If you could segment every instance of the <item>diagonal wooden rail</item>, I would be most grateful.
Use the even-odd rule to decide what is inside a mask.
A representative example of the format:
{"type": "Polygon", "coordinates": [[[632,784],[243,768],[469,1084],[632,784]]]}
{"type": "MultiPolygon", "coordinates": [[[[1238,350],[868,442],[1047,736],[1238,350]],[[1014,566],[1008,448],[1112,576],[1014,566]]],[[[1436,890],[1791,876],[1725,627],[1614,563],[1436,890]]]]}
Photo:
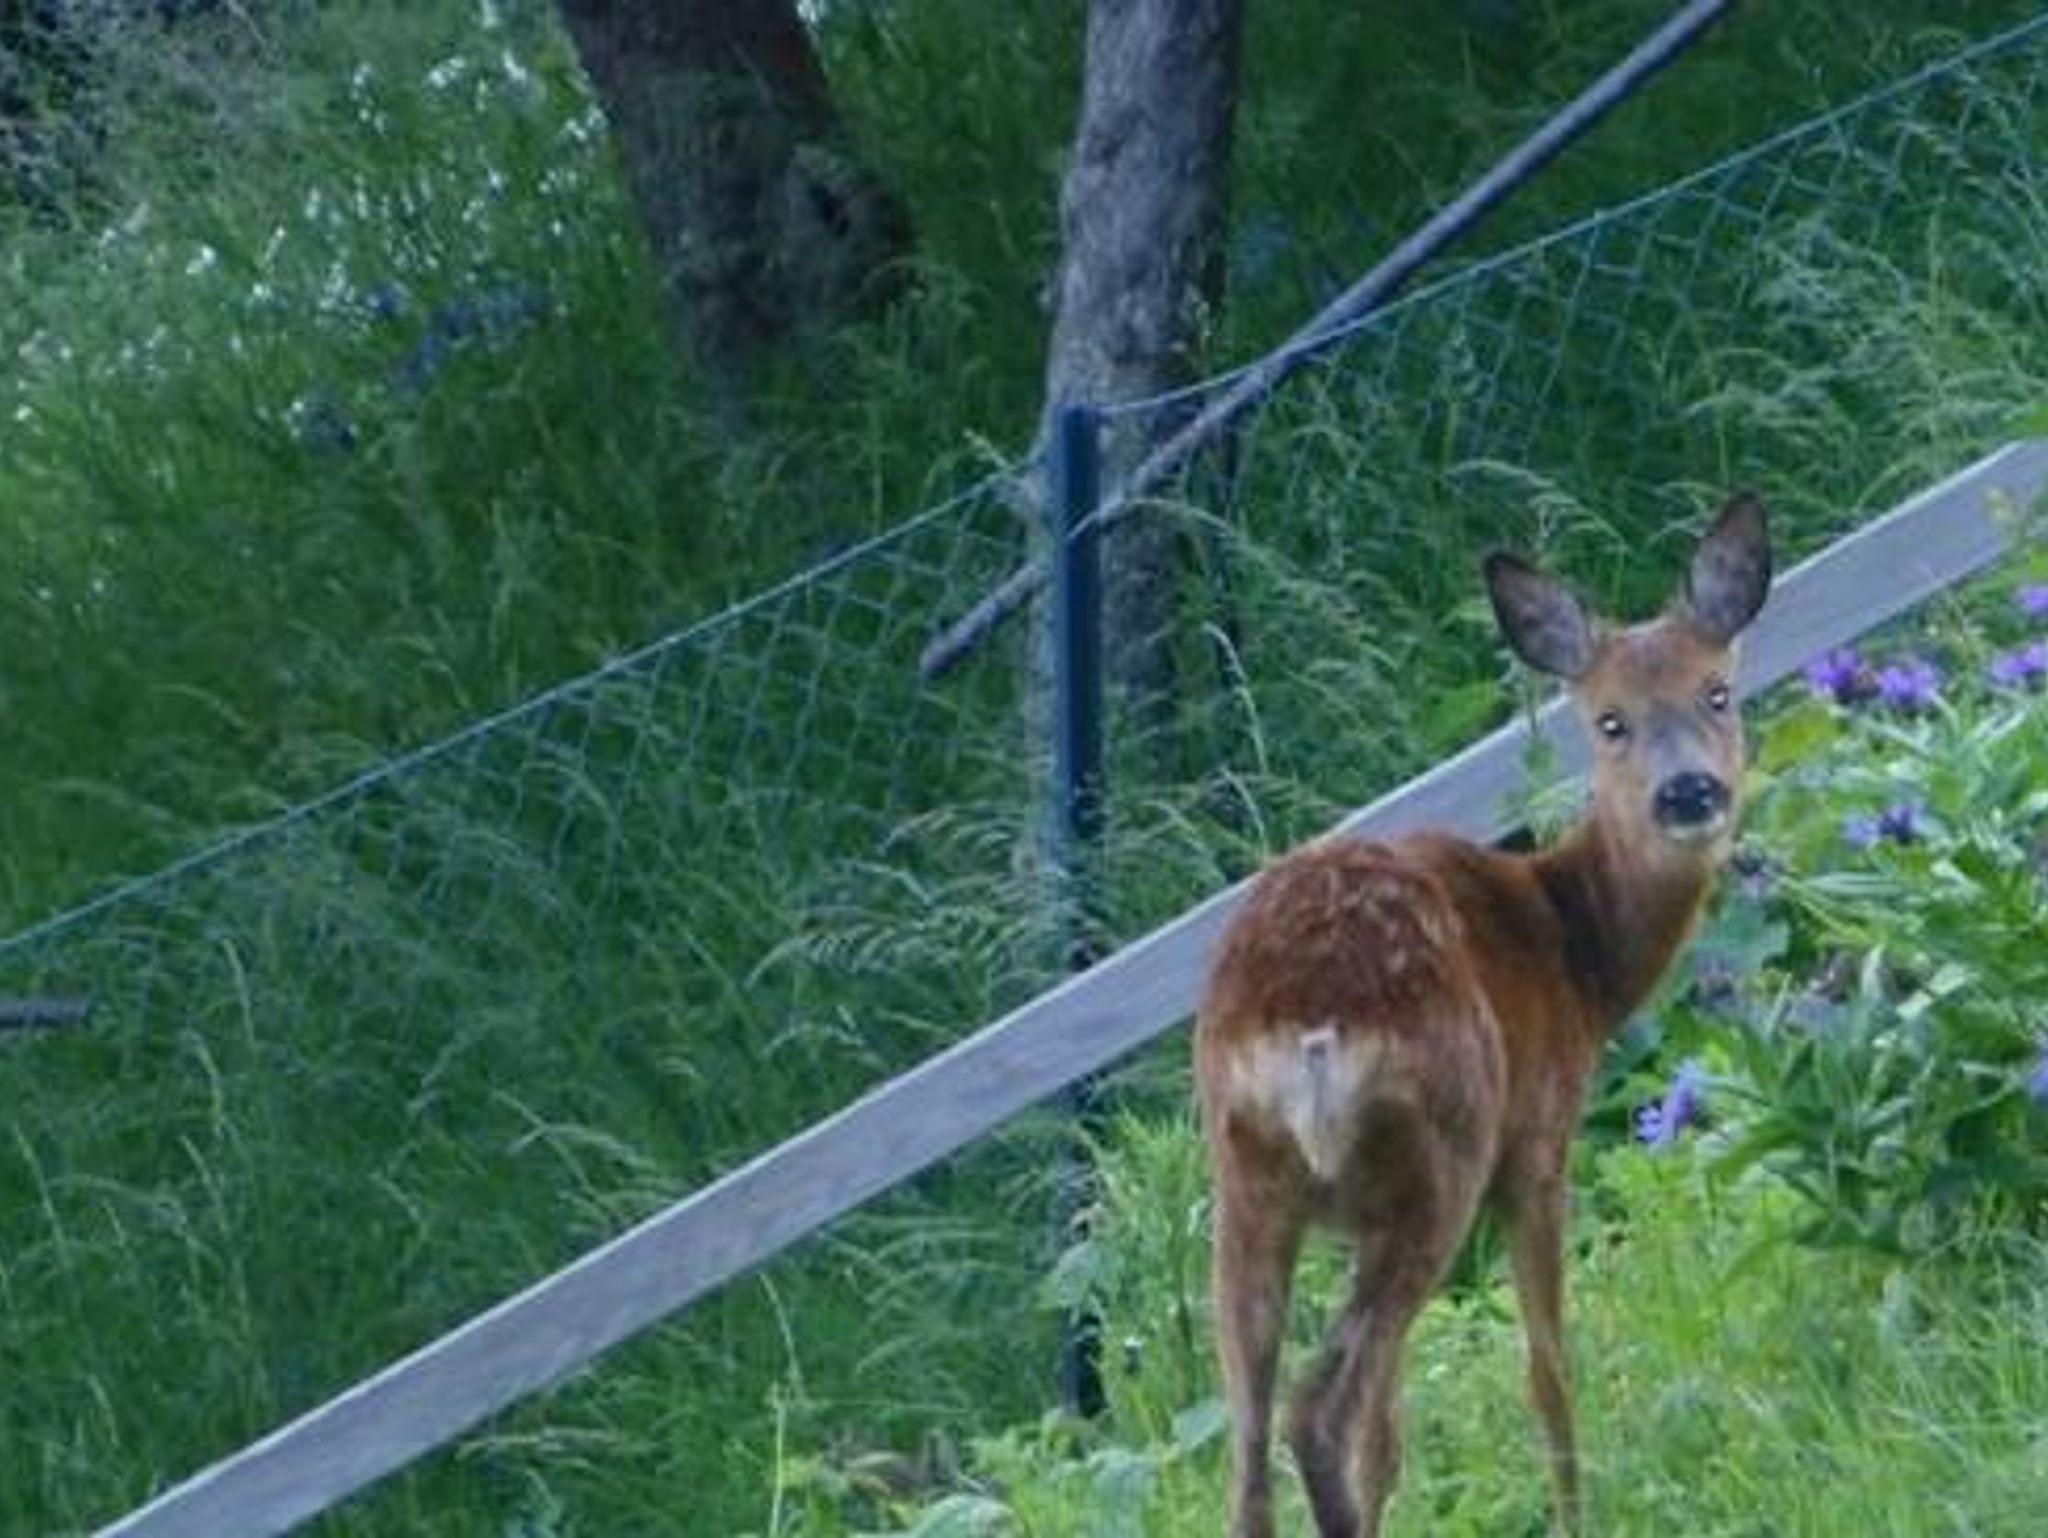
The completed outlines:
{"type": "MultiPolygon", "coordinates": [[[[101,1530],[101,1538],[263,1538],[309,1518],[551,1382],[991,1130],[1003,1121],[1169,1029],[1192,1011],[1211,947],[1243,891],[1232,887],[776,1148],[101,1530]]],[[[2010,541],[2000,503],[2029,506],[2048,483],[2048,439],[2002,448],[1784,574],[1746,644],[1741,684],[1750,693],[1990,564],[2010,541]]],[[[1498,731],[1343,821],[1337,832],[1386,836],[1429,825],[1488,839],[1505,832],[1531,724],[1519,723],[1498,731]]],[[[1555,702],[1533,721],[1576,766],[1584,750],[1555,702]]]]}

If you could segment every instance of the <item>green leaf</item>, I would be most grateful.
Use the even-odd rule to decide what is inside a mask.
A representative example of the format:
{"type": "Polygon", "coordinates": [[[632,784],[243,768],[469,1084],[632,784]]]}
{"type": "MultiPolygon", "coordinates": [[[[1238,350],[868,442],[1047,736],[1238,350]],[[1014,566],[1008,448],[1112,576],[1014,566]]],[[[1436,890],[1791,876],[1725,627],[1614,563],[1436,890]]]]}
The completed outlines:
{"type": "Polygon", "coordinates": [[[943,1498],[927,1509],[907,1534],[905,1538],[1000,1538],[1018,1531],[1014,1515],[1006,1505],[989,1497],[971,1494],[954,1494],[943,1498]]]}
{"type": "Polygon", "coordinates": [[[1102,1245],[1092,1239],[1084,1239],[1066,1247],[1038,1288],[1040,1306],[1051,1311],[1066,1312],[1082,1307],[1099,1294],[1110,1277],[1114,1262],[1102,1245]]]}
{"type": "Polygon", "coordinates": [[[1176,1413],[1172,1424],[1174,1449],[1181,1454],[1193,1453],[1223,1434],[1228,1425],[1228,1411],[1221,1399],[1209,1398],[1176,1413]]]}
{"type": "Polygon", "coordinates": [[[1144,1511],[1158,1479],[1158,1457],[1124,1448],[1107,1448],[1091,1457],[1088,1464],[1093,1476],[1093,1507],[1086,1530],[1091,1538],[1142,1538],[1144,1511]]]}
{"type": "Polygon", "coordinates": [[[1419,725],[1425,743],[1432,747],[1461,745],[1477,735],[1488,725],[1499,702],[1500,692],[1497,682],[1489,680],[1449,688],[1439,693],[1422,716],[1419,725]]]}
{"type": "Polygon", "coordinates": [[[1755,766],[1764,774],[1773,774],[1813,758],[1840,736],[1843,729],[1841,717],[1822,700],[1815,696],[1790,707],[1772,718],[1760,734],[1755,766]]]}

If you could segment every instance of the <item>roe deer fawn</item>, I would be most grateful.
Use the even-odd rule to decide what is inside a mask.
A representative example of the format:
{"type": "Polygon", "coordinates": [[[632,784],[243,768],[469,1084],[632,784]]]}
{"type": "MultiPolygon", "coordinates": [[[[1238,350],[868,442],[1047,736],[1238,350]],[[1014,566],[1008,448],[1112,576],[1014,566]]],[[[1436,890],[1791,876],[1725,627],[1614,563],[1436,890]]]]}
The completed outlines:
{"type": "Polygon", "coordinates": [[[1308,1222],[1330,1225],[1354,1245],[1349,1296],[1321,1354],[1293,1396],[1288,1432],[1319,1533],[1329,1538],[1376,1534],[1399,1468],[1395,1373],[1403,1338],[1486,1202],[1502,1221],[1526,1334],[1531,1395],[1545,1430],[1558,1524],[1579,1528],[1579,1490],[1561,1322],[1566,1153],[1589,1072],[1603,1043],[1648,994],[1687,935],[1731,843],[1744,751],[1731,693],[1735,637],[1762,607],[1771,573],[1762,505],[1747,493],[1729,502],[1697,549],[1682,595],[1664,618],[1622,629],[1595,622],[1568,589],[1509,555],[1490,556],[1484,571],[1500,629],[1526,664],[1564,678],[1593,743],[1591,809],[1557,845],[1532,856],[1502,853],[1438,834],[1383,843],[1322,839],[1276,861],[1256,882],[1220,943],[1196,1027],[1196,1069],[1215,1186],[1214,1285],[1219,1349],[1233,1426],[1233,1538],[1268,1538],[1272,1531],[1269,1455],[1277,1360],[1298,1248],[1308,1222]]]}

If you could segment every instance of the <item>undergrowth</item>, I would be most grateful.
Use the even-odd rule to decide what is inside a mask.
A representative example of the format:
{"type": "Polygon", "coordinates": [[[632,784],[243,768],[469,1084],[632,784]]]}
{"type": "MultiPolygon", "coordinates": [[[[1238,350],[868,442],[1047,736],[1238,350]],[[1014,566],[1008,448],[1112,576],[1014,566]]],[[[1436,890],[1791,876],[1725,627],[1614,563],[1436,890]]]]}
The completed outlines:
{"type": "MultiPolygon", "coordinates": [[[[602,128],[545,6],[357,3],[212,10],[114,35],[81,87],[91,107],[59,200],[0,210],[0,518],[13,599],[1,607],[0,908],[24,922],[599,663],[616,664],[167,878],[6,947],[7,988],[90,995],[91,1026],[0,1049],[0,1529],[83,1531],[336,1390],[1016,1003],[1042,983],[1015,725],[1016,638],[941,687],[919,687],[909,665],[927,630],[999,578],[1018,546],[1015,511],[987,496],[863,550],[852,543],[1003,461],[1034,412],[1057,173],[1079,33],[1070,5],[844,7],[821,34],[848,115],[915,210],[925,243],[915,300],[878,327],[816,339],[759,402],[735,414],[672,362],[602,128]],[[630,647],[835,552],[838,563],[630,661],[630,647]]],[[[1730,480],[1759,479],[1798,551],[1971,457],[2042,393],[2032,76],[2017,70],[1865,147],[1836,200],[1753,232],[1764,196],[1736,175],[1649,218],[1621,214],[1405,308],[1309,378],[1244,438],[1230,493],[1177,508],[1198,573],[1184,605],[1184,706],[1160,737],[1118,734],[1104,928],[1118,936],[1165,915],[1484,728],[1508,699],[1471,573],[1479,546],[1509,539],[1625,601],[1730,480]]],[[[1031,1416],[1048,1397],[1059,1126],[1035,1117],[324,1521],[344,1533],[780,1532],[860,1494],[885,1506],[1071,1435],[1024,1433],[978,1460],[961,1443],[1031,1416]]],[[[1415,3],[1327,11],[1316,28],[1255,5],[1229,303],[1207,340],[1217,362],[1262,346],[1655,12],[1650,0],[1506,13],[1415,3]]],[[[1552,228],[1921,59],[2025,6],[1853,7],[1808,0],[1746,18],[1531,193],[1493,240],[1552,228]]],[[[1090,1473],[1126,1490],[1212,1479],[1197,1318],[1185,1313],[1157,1423],[1090,1473]]],[[[1171,1054],[1124,1077],[1133,1107],[1178,1093],[1171,1054]]],[[[1519,1478],[1467,1508],[1535,1511],[1519,1478]]],[[[1187,1281],[1185,1233],[1158,1260],[1187,1281]]]]}
{"type": "MultiPolygon", "coordinates": [[[[2040,918],[2048,888],[2048,582],[2048,556],[2035,523],[1998,579],[1863,651],[1831,653],[1764,711],[1743,847],[1705,931],[1605,1066],[1576,1156],[1578,1203],[1568,1272],[1578,1403],[1596,1529],[1619,1534],[2018,1534],[2033,1529],[2047,1487],[2048,1383],[2035,1342],[2048,1289],[2048,972],[2040,918]]],[[[1179,1112],[1131,1111],[1100,1139],[1098,1200],[1086,1234],[1047,1275],[1041,1304],[1098,1316],[1111,1409],[1094,1424],[1054,1414],[974,1442],[908,1492],[825,1452],[784,1461],[786,1532],[1030,1535],[1220,1531],[1227,1462],[1208,1297],[1208,1177],[1180,1068],[1179,1112]]],[[[1503,1261],[1482,1241],[1426,1313],[1407,1351],[1404,1398],[1408,1464],[1389,1530],[1483,1535],[1551,1530],[1539,1441],[1523,1396],[1520,1330],[1503,1261]]],[[[1342,1252],[1314,1244],[1296,1280],[1289,1363],[1298,1372],[1345,1294],[1342,1252]]],[[[1305,1531],[1308,1518],[1290,1478],[1283,1522],[1305,1531]]]]}

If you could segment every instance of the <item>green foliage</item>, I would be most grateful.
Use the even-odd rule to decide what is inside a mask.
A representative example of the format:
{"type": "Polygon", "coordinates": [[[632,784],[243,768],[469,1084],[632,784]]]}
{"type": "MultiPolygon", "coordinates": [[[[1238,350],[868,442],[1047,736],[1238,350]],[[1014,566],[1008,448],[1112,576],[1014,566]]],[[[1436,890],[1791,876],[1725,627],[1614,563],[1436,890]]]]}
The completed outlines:
{"type": "Polygon", "coordinates": [[[744,419],[698,399],[668,355],[655,297],[599,115],[546,6],[279,7],[259,25],[227,8],[161,33],[116,34],[90,113],[110,147],[78,227],[47,228],[0,206],[0,353],[15,361],[0,389],[0,503],[18,599],[0,612],[14,750],[0,764],[0,900],[19,923],[123,872],[147,869],[204,841],[211,830],[321,792],[353,771],[608,659],[896,519],[985,459],[973,367],[955,370],[941,410],[922,387],[940,360],[962,355],[974,321],[945,270],[888,329],[818,342],[810,369],[744,419]]]}
{"type": "MultiPolygon", "coordinates": [[[[1819,1236],[1922,1252],[1986,1221],[2020,1232],[2037,1228],[2048,1194],[2048,1129],[2028,1085],[2048,1046],[2048,949],[2041,944],[2048,880],[2041,856],[2048,818],[2048,736],[2038,692],[1981,681],[1988,647],[1972,628],[1955,623],[1938,646],[1951,676],[1939,702],[1906,715],[1872,702],[1846,708],[1802,700],[1765,724],[1758,753],[1770,772],[1749,827],[1775,869],[1765,898],[1733,899],[1703,942],[1698,964],[1718,981],[1709,1010],[1681,1005],[1669,1029],[1722,1064],[1734,1096],[1721,1160],[1734,1172],[1762,1163],[1814,1201],[1819,1236]]],[[[2014,638],[2002,581],[1991,630],[2014,638]]]]}
{"type": "MultiPolygon", "coordinates": [[[[1620,1533],[2027,1532],[2048,1488],[2036,1456],[2048,1395],[2034,1342],[2048,1251],[2048,1122],[2029,1083],[2048,1054],[2048,956],[2039,930],[2048,887],[2048,730],[2039,691],[1989,667],[2048,628],[2012,601],[2044,568],[2032,523],[2001,575],[1874,645],[1847,707],[1792,684],[1762,711],[1744,853],[1686,971],[1615,1054],[1592,1115],[1572,1284],[1580,1402],[1601,1528],[1620,1533]],[[1651,1151],[1635,1146],[1633,1113],[1687,1055],[1708,1065],[1708,1126],[1651,1151]],[[1946,680],[1928,703],[1896,706],[1865,696],[1880,667],[1932,656],[1946,680]],[[1912,818],[1880,825],[1885,808],[1911,804],[1912,818]]],[[[1042,1289],[1049,1308],[1090,1307],[1102,1320],[1110,1415],[1090,1429],[1056,1419],[972,1444],[946,1495],[868,1511],[858,1528],[918,1533],[971,1513],[978,1530],[1007,1534],[1182,1533],[1219,1524],[1225,1463],[1206,1294],[1207,1176],[1192,1119],[1146,1112],[1124,1117],[1100,1140],[1098,1210],[1042,1289]]],[[[1481,1247],[1419,1329],[1408,1367],[1409,1470],[1393,1530],[1483,1534],[1547,1531],[1546,1499],[1533,1427],[1522,1404],[1514,1308],[1499,1263],[1481,1247]]],[[[1314,1244],[1298,1278],[1287,1360],[1298,1371],[1342,1293],[1342,1255],[1314,1244]]],[[[848,1532],[844,1507],[812,1510],[802,1533],[848,1532]]]]}
{"type": "MultiPolygon", "coordinates": [[[[1977,1230],[1936,1256],[1898,1267],[1858,1250],[1823,1259],[1793,1240],[1804,1220],[1800,1198],[1766,1180],[1731,1189],[1699,1159],[1619,1147],[1601,1158],[1577,1228],[1571,1275],[1572,1346],[1592,1517],[1602,1531],[1632,1536],[1682,1530],[1705,1535],[2031,1532],[2048,1485],[2037,1444],[2048,1415],[2048,1375],[2039,1352],[2048,1250],[1977,1230]]],[[[974,1444],[954,1492],[844,1521],[818,1507],[792,1533],[925,1532],[971,1516],[979,1531],[1043,1538],[1131,1532],[1164,1537],[1220,1527],[1227,1454],[1219,1406],[1205,1397],[1164,1418],[1155,1406],[1180,1391],[1177,1363],[1144,1352],[1113,1378],[1110,1420],[1088,1432],[1054,1420],[974,1444]]],[[[1405,1380],[1406,1468],[1390,1531],[1491,1536],[1549,1530],[1538,1433],[1522,1392],[1521,1344],[1506,1281],[1495,1267],[1430,1305],[1409,1348],[1405,1380]]],[[[1186,1125],[1160,1126],[1108,1156],[1103,1242],[1153,1256],[1177,1246],[1182,1215],[1152,1192],[1177,1189],[1195,1140],[1186,1125]]],[[[1155,1329],[1163,1290],[1129,1276],[1101,1294],[1111,1340],[1155,1329]]],[[[1298,1365],[1341,1281],[1322,1251],[1300,1277],[1290,1359],[1298,1365]]],[[[1283,1526],[1307,1530],[1295,1482],[1282,1472],[1283,1526]]]]}
{"type": "MultiPolygon", "coordinates": [[[[242,7],[114,35],[90,74],[69,204],[0,211],[0,520],[14,600],[0,607],[10,751],[0,762],[0,903],[19,920],[196,846],[837,550],[986,467],[1029,434],[1080,8],[932,0],[834,7],[822,41],[862,141],[910,198],[925,244],[915,301],[872,329],[819,340],[746,409],[702,400],[666,356],[652,290],[593,107],[543,4],[351,4],[242,7]]],[[[338,798],[228,854],[8,951],[7,988],[91,991],[94,1029],[0,1054],[0,1529],[82,1530],[351,1381],[1018,1001],[1041,981],[1013,714],[1016,642],[938,690],[908,668],[928,627],[989,585],[1016,551],[1014,513],[984,498],[338,798]]],[[[1966,458],[2041,395],[2034,74],[2018,66],[1826,142],[1838,149],[1611,218],[1401,310],[1244,436],[1234,496],[1179,516],[1203,567],[1186,612],[1186,708],[1163,735],[1120,729],[1105,929],[1128,934],[1482,729],[1504,695],[1470,557],[1497,539],[1538,546],[1614,600],[1659,600],[1660,552],[1733,477],[1761,474],[1799,549],[1966,458]]],[[[1201,1165],[1187,1128],[1131,1116],[1109,1141],[1104,1225],[1055,1267],[1049,1120],[1028,1121],[324,1521],[348,1533],[787,1532],[867,1528],[1185,1531],[1213,1525],[1218,1423],[1205,1346],[1201,1165]],[[1085,1291],[1112,1318],[1113,1432],[1043,1420],[1055,1302],[1085,1291]]],[[[1209,333],[1219,359],[1260,347],[1662,8],[1661,0],[1495,12],[1406,0],[1316,15],[1255,6],[1231,301],[1209,333]]],[[[1494,237],[1551,228],[1947,46],[1920,18],[1979,28],[2032,7],[1785,2],[1753,14],[1542,184],[1494,237]]],[[[1533,1467],[1495,1456],[1522,1434],[1502,1304],[1483,1261],[1433,1324],[1428,1501],[1456,1531],[1509,1532],[1541,1520],[1533,1467]]],[[[1654,1234],[1696,1223],[1695,1207],[1612,1181],[1599,1204],[1654,1234]]],[[[1691,1282],[1672,1290],[1658,1372],[1706,1358],[1691,1282]]],[[[1121,1074],[1114,1093],[1141,1112],[1182,1091],[1171,1053],[1121,1074]]],[[[1743,1423],[1710,1384],[1676,1396],[1664,1422],[1743,1423]]],[[[2034,1488],[2003,1442],[1967,1444],[2014,1500],[2034,1488]]],[[[2031,1380],[2014,1371],[1983,1402],[2018,1418],[2031,1380]]],[[[1337,1257],[1318,1253],[1307,1290],[1327,1298],[1337,1257]]],[[[1954,1482],[1938,1447],[1907,1468],[1954,1482]]],[[[1672,1236],[1628,1254],[1677,1263],[1672,1236]]]]}

